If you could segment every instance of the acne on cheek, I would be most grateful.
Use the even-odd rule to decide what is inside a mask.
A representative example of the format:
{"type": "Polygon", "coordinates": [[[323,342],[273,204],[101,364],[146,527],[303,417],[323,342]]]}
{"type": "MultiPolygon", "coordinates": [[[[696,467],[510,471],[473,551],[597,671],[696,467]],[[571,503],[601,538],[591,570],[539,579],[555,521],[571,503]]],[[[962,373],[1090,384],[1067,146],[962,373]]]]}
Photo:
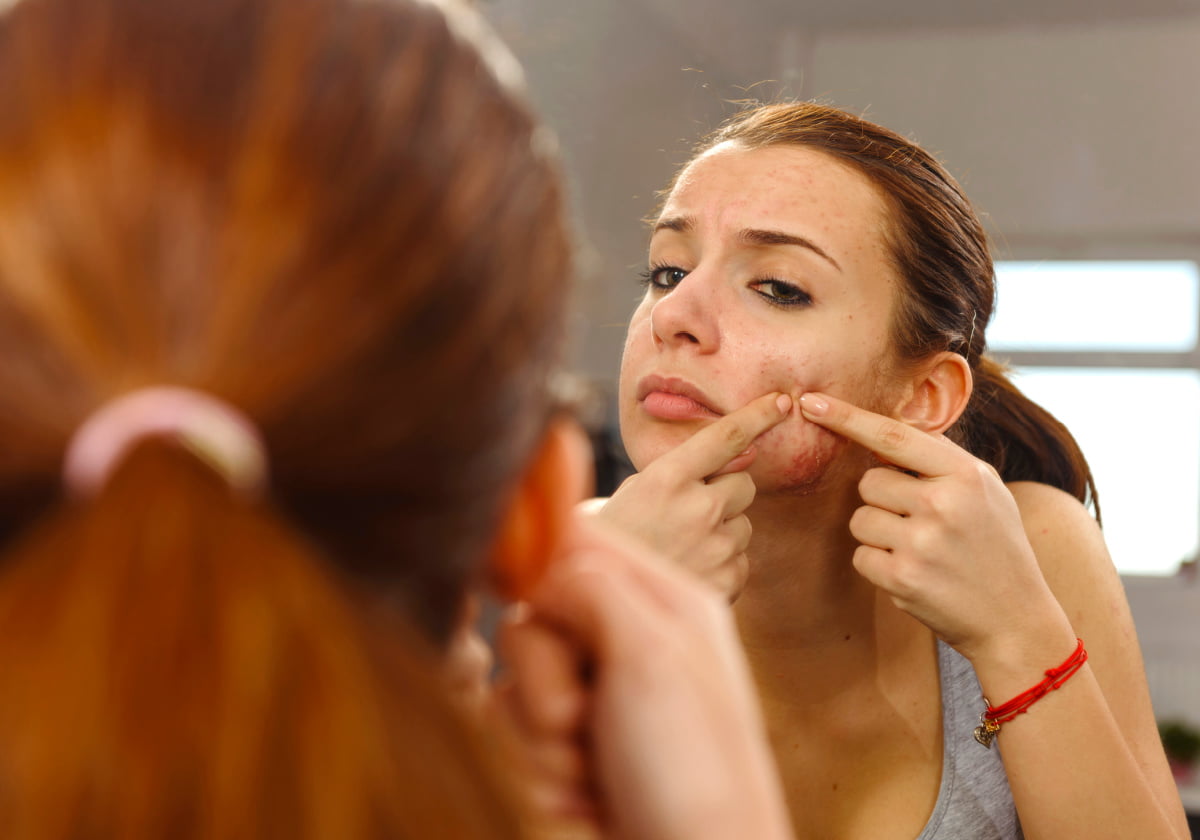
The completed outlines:
{"type": "Polygon", "coordinates": [[[819,444],[808,451],[795,453],[785,472],[780,476],[778,489],[782,491],[803,492],[814,488],[835,460],[839,452],[847,445],[846,441],[833,437],[829,432],[823,432],[819,444]]]}
{"type": "Polygon", "coordinates": [[[798,417],[793,417],[763,435],[758,442],[758,454],[751,468],[751,473],[761,491],[790,492],[804,492],[814,487],[847,444],[845,440],[810,422],[798,417]]]}

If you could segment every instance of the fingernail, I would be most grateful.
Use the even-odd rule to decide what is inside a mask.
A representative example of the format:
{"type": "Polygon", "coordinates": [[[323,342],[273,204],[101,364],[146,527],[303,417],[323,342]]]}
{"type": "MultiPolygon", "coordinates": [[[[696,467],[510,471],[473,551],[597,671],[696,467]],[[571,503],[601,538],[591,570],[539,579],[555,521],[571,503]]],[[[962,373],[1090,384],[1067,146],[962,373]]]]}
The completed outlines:
{"type": "Polygon", "coordinates": [[[786,394],[780,394],[777,398],[776,403],[781,413],[786,414],[790,412],[792,405],[792,400],[790,396],[786,394]]]}
{"type": "Polygon", "coordinates": [[[825,415],[828,410],[829,406],[827,401],[817,396],[810,394],[801,395],[799,402],[803,411],[813,416],[819,417],[825,415]]]}

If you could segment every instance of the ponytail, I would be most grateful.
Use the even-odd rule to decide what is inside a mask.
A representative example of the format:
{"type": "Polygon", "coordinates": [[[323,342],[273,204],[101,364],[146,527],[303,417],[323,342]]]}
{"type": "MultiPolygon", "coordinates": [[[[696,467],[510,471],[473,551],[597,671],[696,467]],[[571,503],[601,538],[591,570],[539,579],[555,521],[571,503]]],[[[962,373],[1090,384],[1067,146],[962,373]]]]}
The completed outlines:
{"type": "Polygon", "coordinates": [[[161,438],[142,441],[92,501],[61,506],[17,540],[0,564],[0,660],[4,668],[0,712],[0,835],[13,839],[190,838],[497,838],[521,836],[513,802],[496,784],[483,746],[449,707],[432,660],[417,641],[367,625],[369,612],[308,543],[267,507],[237,500],[221,478],[185,449],[161,438]]]}
{"type": "Polygon", "coordinates": [[[551,403],[548,373],[559,364],[572,252],[554,149],[475,22],[430,3],[335,0],[178,0],[168,12],[144,0],[34,0],[0,15],[0,670],[0,839],[220,838],[514,837],[517,816],[486,766],[484,745],[453,715],[427,645],[446,637],[551,403]],[[223,479],[175,440],[187,427],[126,429],[121,441],[138,441],[86,500],[64,504],[60,466],[82,424],[112,397],[157,385],[197,388],[236,407],[252,421],[270,455],[269,503],[226,462],[223,479]]]}
{"type": "Polygon", "coordinates": [[[956,440],[975,456],[989,463],[998,471],[1005,482],[1032,481],[1048,484],[1071,494],[1083,503],[1092,505],[1097,521],[1101,518],[1094,480],[1089,466],[1078,444],[1067,428],[1049,412],[1023,394],[1011,381],[1004,366],[985,353],[973,369],[975,377],[974,394],[966,412],[957,427],[956,440]]]}

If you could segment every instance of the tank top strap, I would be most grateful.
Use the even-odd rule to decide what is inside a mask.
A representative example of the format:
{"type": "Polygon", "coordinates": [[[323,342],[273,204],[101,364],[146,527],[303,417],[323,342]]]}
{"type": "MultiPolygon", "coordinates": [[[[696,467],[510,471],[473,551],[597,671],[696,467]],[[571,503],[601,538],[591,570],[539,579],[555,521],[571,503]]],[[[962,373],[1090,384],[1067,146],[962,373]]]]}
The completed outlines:
{"type": "Polygon", "coordinates": [[[974,740],[973,731],[984,705],[978,680],[969,661],[939,640],[937,644],[943,723],[943,753],[942,772],[937,801],[927,824],[916,840],[1022,840],[1022,833],[998,749],[987,749],[974,740]]]}

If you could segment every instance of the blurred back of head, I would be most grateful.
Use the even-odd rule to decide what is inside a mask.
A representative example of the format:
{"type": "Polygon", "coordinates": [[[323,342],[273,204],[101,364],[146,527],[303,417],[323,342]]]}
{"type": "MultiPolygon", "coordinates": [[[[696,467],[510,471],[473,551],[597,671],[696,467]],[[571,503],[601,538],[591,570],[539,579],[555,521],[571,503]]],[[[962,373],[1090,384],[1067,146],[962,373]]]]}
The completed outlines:
{"type": "Polygon", "coordinates": [[[469,739],[458,731],[421,666],[376,643],[356,594],[396,604],[434,642],[445,639],[516,478],[545,427],[570,274],[558,179],[536,124],[464,27],[431,2],[373,0],[24,0],[0,19],[0,669],[0,828],[6,837],[398,837],[397,825],[439,825],[436,836],[505,836],[502,795],[480,780],[469,739]],[[265,439],[270,476],[267,502],[246,505],[194,454],[164,438],[141,442],[93,500],[70,503],[60,486],[62,456],[74,429],[98,407],[130,389],[165,383],[204,390],[243,411],[265,439]]]}

